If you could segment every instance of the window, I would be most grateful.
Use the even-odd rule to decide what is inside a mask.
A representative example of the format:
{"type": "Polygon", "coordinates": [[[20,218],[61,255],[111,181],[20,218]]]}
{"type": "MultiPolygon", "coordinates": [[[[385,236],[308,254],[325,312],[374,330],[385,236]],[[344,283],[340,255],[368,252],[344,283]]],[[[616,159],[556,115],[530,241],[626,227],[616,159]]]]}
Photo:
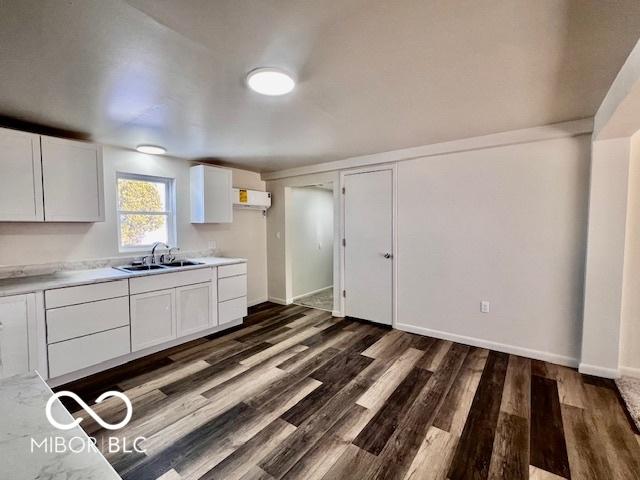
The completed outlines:
{"type": "Polygon", "coordinates": [[[175,213],[173,179],[125,173],[117,173],[117,211],[119,247],[120,251],[144,250],[149,248],[156,242],[163,242],[175,246],[175,213]]]}

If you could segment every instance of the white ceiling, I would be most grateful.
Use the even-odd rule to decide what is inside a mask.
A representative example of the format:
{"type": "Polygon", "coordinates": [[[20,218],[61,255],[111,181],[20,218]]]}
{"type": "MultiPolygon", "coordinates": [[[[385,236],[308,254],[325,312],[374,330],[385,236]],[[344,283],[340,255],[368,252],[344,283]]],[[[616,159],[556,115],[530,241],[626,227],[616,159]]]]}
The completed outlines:
{"type": "Polygon", "coordinates": [[[378,152],[592,116],[640,34],[640,1],[634,0],[214,0],[0,0],[0,117],[6,125],[15,119],[84,134],[97,141],[131,147],[143,142],[164,145],[170,154],[187,158],[214,158],[258,171],[271,171],[378,152]],[[245,89],[243,75],[256,66],[281,66],[298,74],[299,87],[287,97],[265,98],[245,89]]]}

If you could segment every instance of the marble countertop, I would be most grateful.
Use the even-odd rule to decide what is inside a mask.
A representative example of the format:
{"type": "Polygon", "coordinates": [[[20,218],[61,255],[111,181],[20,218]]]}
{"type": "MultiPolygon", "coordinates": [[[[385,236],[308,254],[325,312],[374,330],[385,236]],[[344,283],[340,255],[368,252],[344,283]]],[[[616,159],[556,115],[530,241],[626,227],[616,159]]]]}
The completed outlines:
{"type": "Polygon", "coordinates": [[[247,260],[242,258],[209,257],[189,258],[203,264],[199,265],[141,272],[126,272],[110,267],[81,270],[63,271],[44,275],[8,278],[0,280],[0,297],[36,292],[56,288],[90,284],[129,278],[153,275],[159,275],[179,271],[196,269],[247,262],[247,260]]]}
{"type": "MultiPolygon", "coordinates": [[[[66,441],[77,436],[88,442],[88,437],[79,425],[69,430],[58,430],[50,424],[45,415],[45,406],[53,392],[35,372],[0,380],[0,472],[0,478],[20,480],[117,480],[121,478],[98,450],[94,446],[75,452],[56,453],[43,447],[32,446],[32,439],[39,443],[51,437],[63,437],[66,441]]],[[[52,407],[52,417],[60,423],[70,423],[74,418],[57,399],[52,407]]],[[[71,445],[77,451],[81,440],[75,440],[71,445]]]]}

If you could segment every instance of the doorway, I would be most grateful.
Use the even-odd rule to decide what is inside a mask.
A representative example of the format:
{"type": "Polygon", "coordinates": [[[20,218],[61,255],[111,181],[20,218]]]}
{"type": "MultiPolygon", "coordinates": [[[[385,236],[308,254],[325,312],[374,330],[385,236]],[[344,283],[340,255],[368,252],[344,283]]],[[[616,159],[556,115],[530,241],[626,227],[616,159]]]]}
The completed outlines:
{"type": "Polygon", "coordinates": [[[333,258],[334,242],[334,202],[333,181],[315,185],[296,187],[291,187],[290,200],[290,218],[288,222],[290,244],[293,303],[332,312],[334,304],[333,292],[334,286],[333,258]]]}
{"type": "Polygon", "coordinates": [[[345,173],[342,177],[344,204],[343,245],[344,286],[343,303],[346,316],[363,319],[392,326],[394,314],[394,167],[381,167],[376,169],[345,173]]]}

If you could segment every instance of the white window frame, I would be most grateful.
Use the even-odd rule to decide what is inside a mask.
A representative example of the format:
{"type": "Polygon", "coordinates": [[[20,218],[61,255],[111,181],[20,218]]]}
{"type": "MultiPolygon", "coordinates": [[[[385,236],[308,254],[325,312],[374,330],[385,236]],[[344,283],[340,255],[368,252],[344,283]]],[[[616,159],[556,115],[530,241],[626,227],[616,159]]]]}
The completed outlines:
{"type": "Polygon", "coordinates": [[[174,246],[177,244],[176,223],[175,184],[175,178],[154,176],[124,172],[116,172],[116,210],[117,226],[118,248],[119,252],[123,253],[147,251],[151,249],[153,244],[130,247],[123,246],[121,236],[121,214],[130,214],[159,215],[166,216],[167,220],[168,241],[169,245],[174,246]],[[165,185],[166,210],[161,212],[135,211],[125,211],[119,209],[119,197],[118,182],[120,179],[161,183],[165,185]]]}

